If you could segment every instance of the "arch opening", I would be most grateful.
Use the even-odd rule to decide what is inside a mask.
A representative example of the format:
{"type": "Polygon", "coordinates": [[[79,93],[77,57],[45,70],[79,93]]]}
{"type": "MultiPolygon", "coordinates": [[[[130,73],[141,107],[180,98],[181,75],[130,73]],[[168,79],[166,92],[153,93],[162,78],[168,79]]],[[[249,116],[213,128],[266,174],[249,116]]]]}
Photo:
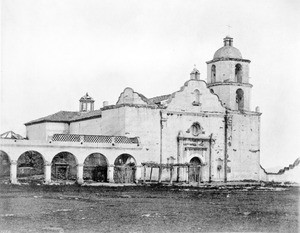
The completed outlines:
{"type": "Polygon", "coordinates": [[[9,180],[10,178],[10,161],[9,157],[7,153],[1,150],[0,151],[0,179],[3,180],[9,180]]]}
{"type": "Polygon", "coordinates": [[[54,180],[76,180],[77,172],[77,164],[75,156],[72,153],[68,152],[61,152],[54,156],[52,160],[51,169],[51,179],[54,180]]]}
{"type": "Polygon", "coordinates": [[[92,153],[86,158],[84,162],[83,175],[83,179],[86,180],[94,181],[99,182],[107,182],[107,178],[108,166],[107,158],[103,155],[99,153],[92,153]]]}
{"type": "Polygon", "coordinates": [[[201,167],[202,163],[200,158],[196,157],[194,157],[190,160],[189,164],[190,162],[189,172],[188,177],[189,175],[189,182],[199,182],[199,178],[201,182],[201,176],[200,178],[201,172],[201,167]]]}
{"type": "Polygon", "coordinates": [[[238,106],[238,110],[240,111],[244,109],[244,91],[241,89],[237,89],[236,94],[236,102],[238,106]]]}
{"type": "Polygon", "coordinates": [[[136,162],[133,156],[132,156],[128,154],[120,154],[116,159],[114,163],[114,181],[117,183],[134,183],[136,179],[136,162]]]}
{"type": "Polygon", "coordinates": [[[211,81],[212,83],[216,82],[216,67],[217,66],[213,65],[211,67],[211,81]]]}
{"type": "Polygon", "coordinates": [[[243,82],[242,77],[242,65],[240,64],[236,64],[235,67],[235,72],[236,82],[241,83],[243,82]]]}
{"type": "Polygon", "coordinates": [[[43,182],[44,178],[44,160],[42,154],[36,151],[27,151],[20,155],[20,156],[17,161],[17,177],[19,182],[38,181],[43,182]]]}

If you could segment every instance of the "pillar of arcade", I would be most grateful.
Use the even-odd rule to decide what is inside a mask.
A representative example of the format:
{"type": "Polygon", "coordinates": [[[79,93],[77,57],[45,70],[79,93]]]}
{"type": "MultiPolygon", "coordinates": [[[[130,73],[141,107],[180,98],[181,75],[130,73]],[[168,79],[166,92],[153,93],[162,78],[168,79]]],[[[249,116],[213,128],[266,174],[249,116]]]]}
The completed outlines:
{"type": "Polygon", "coordinates": [[[114,167],[115,166],[111,165],[109,166],[108,167],[108,177],[107,175],[109,183],[114,183],[114,167]]]}
{"type": "Polygon", "coordinates": [[[77,164],[77,182],[78,184],[82,184],[84,183],[83,176],[83,170],[84,164],[77,164]]]}
{"type": "Polygon", "coordinates": [[[51,162],[46,161],[44,165],[44,178],[45,176],[44,180],[44,183],[47,184],[51,183],[51,162]]]}
{"type": "Polygon", "coordinates": [[[10,163],[10,182],[13,184],[18,184],[17,177],[17,161],[15,160],[11,160],[10,163]]]}

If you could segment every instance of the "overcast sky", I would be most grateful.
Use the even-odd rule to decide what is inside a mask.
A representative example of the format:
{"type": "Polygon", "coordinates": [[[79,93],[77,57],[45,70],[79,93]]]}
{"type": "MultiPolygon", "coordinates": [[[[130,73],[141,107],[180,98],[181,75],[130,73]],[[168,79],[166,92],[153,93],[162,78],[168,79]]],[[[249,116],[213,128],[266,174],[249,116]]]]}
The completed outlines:
{"type": "Polygon", "coordinates": [[[211,60],[215,51],[223,45],[223,39],[228,33],[227,25],[231,26],[230,34],[234,39],[234,46],[241,51],[243,58],[250,59],[250,81],[253,85],[251,105],[253,110],[259,105],[262,113],[261,120],[261,163],[264,167],[285,166],[293,162],[300,155],[298,147],[300,140],[300,93],[299,59],[300,47],[300,0],[272,0],[226,1],[216,0],[152,1],[56,0],[2,0],[1,32],[1,133],[12,130],[25,136],[25,128],[24,123],[62,110],[77,111],[79,107],[79,98],[87,92],[96,100],[94,108],[99,109],[104,101],[114,104],[125,87],[129,86],[148,97],[171,93],[178,90],[189,78],[189,74],[195,64],[200,71],[202,80],[206,80],[206,61],[211,60]]]}

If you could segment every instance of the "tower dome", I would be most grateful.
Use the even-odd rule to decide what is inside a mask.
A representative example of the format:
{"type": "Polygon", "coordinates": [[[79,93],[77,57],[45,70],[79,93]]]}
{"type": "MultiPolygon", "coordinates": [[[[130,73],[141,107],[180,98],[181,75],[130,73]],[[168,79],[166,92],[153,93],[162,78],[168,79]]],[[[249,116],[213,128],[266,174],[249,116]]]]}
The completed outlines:
{"type": "Polygon", "coordinates": [[[233,38],[226,36],[224,39],[224,46],[216,51],[214,55],[213,59],[226,58],[233,58],[242,59],[242,55],[240,51],[236,48],[232,46],[233,42],[233,38]]]}

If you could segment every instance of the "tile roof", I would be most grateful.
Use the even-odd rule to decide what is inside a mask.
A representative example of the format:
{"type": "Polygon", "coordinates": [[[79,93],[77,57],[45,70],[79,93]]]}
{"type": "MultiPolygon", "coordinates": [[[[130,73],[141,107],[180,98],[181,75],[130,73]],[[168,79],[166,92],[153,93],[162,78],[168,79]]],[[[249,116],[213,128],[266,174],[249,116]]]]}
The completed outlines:
{"type": "Polygon", "coordinates": [[[101,110],[96,110],[94,111],[85,112],[81,112],[61,111],[54,114],[49,115],[45,117],[40,118],[29,122],[25,123],[26,126],[38,123],[47,122],[55,122],[68,123],[76,121],[88,119],[90,118],[101,117],[101,110]]]}

